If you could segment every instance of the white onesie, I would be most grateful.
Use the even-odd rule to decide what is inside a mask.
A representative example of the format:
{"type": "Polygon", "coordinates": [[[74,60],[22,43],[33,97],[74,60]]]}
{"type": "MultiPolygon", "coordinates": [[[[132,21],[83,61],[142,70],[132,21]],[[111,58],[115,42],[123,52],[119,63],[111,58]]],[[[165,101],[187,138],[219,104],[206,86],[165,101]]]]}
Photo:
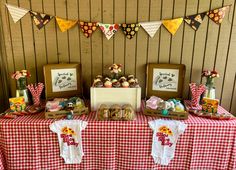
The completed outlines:
{"type": "Polygon", "coordinates": [[[153,135],[152,150],[151,154],[153,158],[155,163],[163,165],[168,165],[170,161],[174,158],[174,154],[176,146],[177,141],[179,137],[185,130],[187,126],[187,125],[179,121],[171,120],[164,120],[158,119],[160,120],[154,120],[149,122],[149,126],[153,131],[153,135]]]}
{"type": "Polygon", "coordinates": [[[84,155],[82,145],[82,140],[81,131],[85,129],[88,123],[84,121],[78,120],[60,120],[55,122],[50,125],[50,130],[56,133],[57,133],[59,145],[60,147],[60,156],[64,158],[66,164],[77,164],[81,163],[83,155],[84,155]]]}

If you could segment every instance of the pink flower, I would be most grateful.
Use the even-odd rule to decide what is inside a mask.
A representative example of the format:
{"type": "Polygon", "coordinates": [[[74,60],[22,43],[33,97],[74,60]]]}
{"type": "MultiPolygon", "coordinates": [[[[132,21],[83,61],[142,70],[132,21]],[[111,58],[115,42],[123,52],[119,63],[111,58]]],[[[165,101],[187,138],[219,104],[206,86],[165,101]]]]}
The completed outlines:
{"type": "Polygon", "coordinates": [[[202,77],[207,77],[212,78],[219,77],[219,75],[215,70],[211,71],[207,70],[204,70],[202,73],[202,77]]]}
{"type": "Polygon", "coordinates": [[[30,73],[26,70],[20,70],[22,71],[17,71],[12,74],[11,77],[12,79],[16,79],[17,80],[22,77],[30,77],[31,76],[30,73]]]}
{"type": "Polygon", "coordinates": [[[113,65],[109,67],[110,72],[112,73],[116,73],[116,74],[122,71],[121,70],[122,65],[120,64],[113,64],[113,65]]]}

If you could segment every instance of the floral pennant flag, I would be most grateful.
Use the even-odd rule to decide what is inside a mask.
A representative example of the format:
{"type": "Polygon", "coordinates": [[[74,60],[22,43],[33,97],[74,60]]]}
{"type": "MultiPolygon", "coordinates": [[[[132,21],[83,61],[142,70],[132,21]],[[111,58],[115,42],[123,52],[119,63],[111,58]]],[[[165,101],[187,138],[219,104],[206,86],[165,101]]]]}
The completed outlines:
{"type": "Polygon", "coordinates": [[[78,23],[78,20],[67,20],[57,17],[56,16],[56,20],[59,27],[62,32],[64,32],[73,27],[74,25],[78,23]]]}
{"type": "Polygon", "coordinates": [[[15,23],[20,20],[24,15],[25,17],[25,14],[29,12],[29,10],[15,6],[7,4],[6,3],[6,7],[7,7],[9,12],[11,15],[14,22],[15,23]]]}
{"type": "Polygon", "coordinates": [[[154,21],[152,22],[140,22],[140,24],[149,35],[149,36],[153,38],[155,34],[162,24],[162,21],[154,21]]]}
{"type": "Polygon", "coordinates": [[[208,17],[217,24],[221,24],[225,15],[226,10],[230,9],[229,8],[229,6],[226,6],[224,7],[212,10],[208,12],[207,13],[208,17]]]}
{"type": "Polygon", "coordinates": [[[124,33],[128,39],[132,39],[135,35],[138,30],[139,30],[140,24],[121,24],[122,29],[124,33]]]}
{"type": "Polygon", "coordinates": [[[108,24],[98,23],[99,26],[102,31],[105,35],[108,40],[118,31],[119,27],[119,25],[117,24],[108,24]]]}
{"type": "Polygon", "coordinates": [[[98,25],[97,22],[85,22],[81,21],[80,23],[80,27],[82,31],[87,38],[91,37],[92,33],[95,31],[96,31],[98,25]]]}
{"type": "Polygon", "coordinates": [[[175,35],[175,34],[183,21],[183,18],[178,18],[174,19],[168,20],[163,20],[163,24],[169,32],[173,35],[175,35]]]}
{"type": "Polygon", "coordinates": [[[46,14],[45,14],[32,11],[30,11],[31,16],[35,24],[39,30],[43,27],[48,23],[49,23],[49,21],[54,17],[46,14]]]}
{"type": "Polygon", "coordinates": [[[203,21],[204,18],[206,14],[206,12],[202,13],[189,16],[186,16],[184,20],[185,20],[185,22],[191,26],[194,30],[197,30],[200,26],[203,21]]]}

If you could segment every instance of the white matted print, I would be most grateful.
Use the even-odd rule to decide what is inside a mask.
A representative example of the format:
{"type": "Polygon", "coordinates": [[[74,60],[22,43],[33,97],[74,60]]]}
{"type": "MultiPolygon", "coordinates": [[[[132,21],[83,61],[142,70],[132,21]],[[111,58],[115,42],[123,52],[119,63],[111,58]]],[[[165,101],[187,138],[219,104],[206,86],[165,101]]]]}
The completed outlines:
{"type": "Polygon", "coordinates": [[[178,69],[168,69],[154,68],[153,71],[153,81],[152,90],[160,91],[164,91],[177,92],[178,90],[179,71],[178,69]]]}
{"type": "Polygon", "coordinates": [[[72,68],[68,69],[52,69],[51,72],[52,88],[52,92],[57,92],[70,91],[77,90],[77,75],[76,68],[72,68]]]}

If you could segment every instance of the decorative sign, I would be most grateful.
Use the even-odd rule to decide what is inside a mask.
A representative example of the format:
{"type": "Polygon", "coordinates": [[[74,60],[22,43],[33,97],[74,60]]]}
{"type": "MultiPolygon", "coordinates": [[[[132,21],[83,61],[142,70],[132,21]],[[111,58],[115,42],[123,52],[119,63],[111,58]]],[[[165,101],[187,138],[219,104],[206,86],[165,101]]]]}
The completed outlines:
{"type": "Polygon", "coordinates": [[[153,73],[153,83],[152,90],[165,91],[170,91],[177,92],[178,88],[178,87],[179,69],[166,69],[154,68],[153,73]]]}
{"type": "Polygon", "coordinates": [[[59,92],[68,91],[77,90],[77,81],[76,68],[73,68],[69,69],[52,69],[51,71],[52,89],[53,92],[59,92]]]}
{"type": "Polygon", "coordinates": [[[185,74],[185,65],[181,64],[164,64],[148,63],[147,66],[146,70],[147,74],[146,85],[146,97],[157,96],[165,100],[167,100],[171,98],[177,98],[181,99],[182,98],[183,86],[185,74]]]}

